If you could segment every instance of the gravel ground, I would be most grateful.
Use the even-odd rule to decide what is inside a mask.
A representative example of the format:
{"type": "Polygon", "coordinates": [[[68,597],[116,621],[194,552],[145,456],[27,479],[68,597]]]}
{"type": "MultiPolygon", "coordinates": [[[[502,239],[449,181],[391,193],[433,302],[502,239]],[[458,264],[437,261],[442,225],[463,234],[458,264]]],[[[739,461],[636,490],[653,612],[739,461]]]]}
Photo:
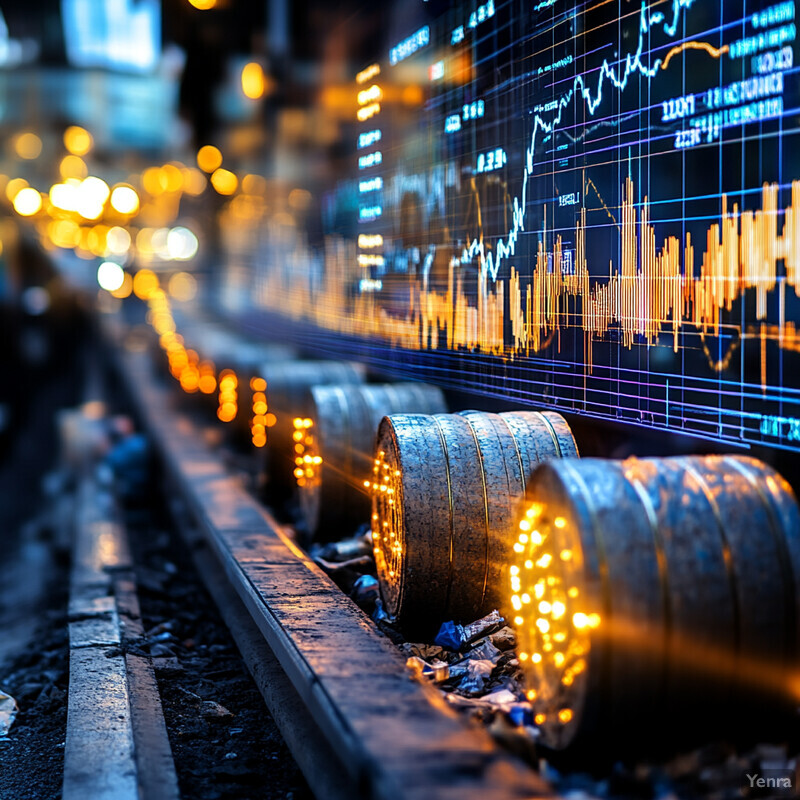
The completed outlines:
{"type": "Polygon", "coordinates": [[[266,707],[212,601],[203,588],[187,554],[172,536],[164,511],[152,506],[127,512],[128,532],[137,565],[138,592],[150,650],[157,664],[162,662],[157,675],[182,796],[194,800],[309,800],[313,797],[266,707]]]}
{"type": "MultiPolygon", "coordinates": [[[[61,797],[64,746],[66,730],[68,676],[68,640],[65,610],[66,597],[63,593],[52,596],[51,609],[44,614],[34,633],[35,646],[12,662],[0,687],[17,699],[20,710],[6,743],[0,742],[0,800],[49,800],[61,797]]],[[[65,589],[67,583],[65,579],[61,584],[65,589]]]]}

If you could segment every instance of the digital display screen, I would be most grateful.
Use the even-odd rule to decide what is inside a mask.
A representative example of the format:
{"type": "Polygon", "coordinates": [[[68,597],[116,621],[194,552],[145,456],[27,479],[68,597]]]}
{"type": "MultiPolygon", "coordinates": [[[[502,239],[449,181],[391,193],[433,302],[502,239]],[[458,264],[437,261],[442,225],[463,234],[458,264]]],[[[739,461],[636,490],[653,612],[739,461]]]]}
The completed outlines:
{"type": "Polygon", "coordinates": [[[800,450],[800,120],[795,4],[709,0],[665,0],[645,3],[596,0],[589,2],[497,0],[451,4],[421,1],[398,3],[373,60],[354,76],[351,171],[327,195],[323,209],[325,252],[303,258],[273,259],[258,283],[257,303],[303,322],[319,342],[321,330],[364,344],[377,364],[497,398],[742,444],[755,443],[800,450]]]}
{"type": "Polygon", "coordinates": [[[104,68],[135,72],[150,72],[157,66],[161,51],[161,11],[160,0],[62,0],[61,7],[67,55],[72,66],[87,68],[104,68]]]}

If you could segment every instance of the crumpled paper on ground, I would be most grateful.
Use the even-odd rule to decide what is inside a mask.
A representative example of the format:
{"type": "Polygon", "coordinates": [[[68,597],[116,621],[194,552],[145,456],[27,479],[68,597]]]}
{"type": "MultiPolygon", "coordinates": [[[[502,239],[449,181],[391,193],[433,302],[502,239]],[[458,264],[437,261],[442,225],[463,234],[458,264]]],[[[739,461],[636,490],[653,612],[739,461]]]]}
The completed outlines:
{"type": "Polygon", "coordinates": [[[18,707],[14,698],[0,690],[0,739],[6,738],[15,719],[18,712],[18,707]]]}

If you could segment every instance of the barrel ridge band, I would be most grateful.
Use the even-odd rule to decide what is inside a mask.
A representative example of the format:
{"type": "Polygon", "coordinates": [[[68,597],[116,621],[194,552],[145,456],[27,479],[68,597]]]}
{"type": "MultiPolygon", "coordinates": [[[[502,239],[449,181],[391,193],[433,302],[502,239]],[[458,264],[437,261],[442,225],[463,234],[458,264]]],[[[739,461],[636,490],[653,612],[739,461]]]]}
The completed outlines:
{"type": "Polygon", "coordinates": [[[543,412],[534,412],[544,423],[551,436],[554,443],[556,453],[556,457],[561,458],[562,454],[560,442],[558,436],[552,423],[543,412]]]}
{"type": "Polygon", "coordinates": [[[447,585],[445,596],[445,607],[449,612],[454,568],[454,547],[455,543],[453,494],[452,490],[449,455],[446,438],[442,427],[438,415],[431,415],[430,419],[433,423],[439,438],[441,447],[444,455],[445,473],[447,483],[449,514],[449,528],[450,532],[449,541],[448,560],[449,558],[448,569],[447,585]]]}
{"type": "Polygon", "coordinates": [[[525,450],[529,453],[533,450],[531,457],[531,472],[533,472],[534,468],[546,460],[540,453],[539,441],[538,430],[531,420],[532,416],[535,420],[535,412],[511,412],[502,412],[500,415],[505,421],[515,439],[517,438],[517,432],[526,442],[525,450]]]}
{"type": "Polygon", "coordinates": [[[706,497],[716,522],[720,536],[724,563],[732,599],[734,630],[734,653],[741,655],[741,609],[739,599],[739,589],[738,580],[733,567],[733,559],[729,540],[725,530],[725,526],[718,503],[714,497],[709,486],[695,466],[692,458],[675,458],[676,463],[683,466],[686,472],[696,480],[701,490],[706,497]]]}
{"type": "Polygon", "coordinates": [[[771,522],[770,529],[779,557],[785,608],[786,645],[784,647],[784,658],[788,661],[796,655],[797,644],[792,648],[792,652],[787,652],[788,644],[796,640],[796,626],[797,615],[795,601],[795,580],[791,566],[791,558],[785,537],[781,535],[782,527],[779,523],[771,500],[766,496],[760,483],[748,468],[739,459],[724,455],[725,462],[742,475],[758,494],[771,522]]]}
{"type": "MultiPolygon", "coordinates": [[[[507,443],[505,436],[509,429],[507,425],[500,425],[498,420],[502,420],[499,414],[491,413],[484,413],[480,415],[485,419],[487,435],[494,438],[498,446],[498,452],[502,462],[502,471],[505,476],[506,484],[506,495],[508,502],[505,511],[501,516],[505,519],[504,529],[500,533],[502,539],[508,537],[513,528],[517,511],[517,504],[513,500],[514,495],[517,494],[517,501],[524,496],[525,486],[525,480],[520,467],[517,477],[513,475],[514,469],[514,462],[512,458],[506,458],[507,443]],[[514,483],[519,485],[519,490],[514,491],[514,483]]],[[[488,582],[488,573],[490,568],[489,547],[497,540],[487,529],[487,575],[482,603],[486,601],[486,596],[489,591],[488,582]]],[[[521,460],[514,435],[511,433],[510,437],[519,462],[521,467],[521,460]]]]}
{"type": "Polygon", "coordinates": [[[667,686],[669,671],[668,644],[672,634],[673,627],[669,572],[669,565],[663,539],[660,530],[657,517],[648,492],[637,477],[629,477],[623,469],[623,476],[639,498],[650,526],[655,552],[662,599],[663,635],[664,644],[662,670],[662,691],[667,686]]]}
{"type": "Polygon", "coordinates": [[[481,603],[485,600],[488,584],[489,558],[489,540],[490,536],[489,529],[489,498],[484,461],[484,456],[482,448],[475,429],[468,415],[462,415],[466,421],[475,443],[476,448],[478,455],[484,499],[484,518],[485,524],[484,551],[484,579],[481,597],[481,603]]]}
{"type": "Polygon", "coordinates": [[[522,496],[525,497],[527,486],[527,478],[525,471],[521,453],[517,439],[513,430],[507,421],[506,417],[502,413],[495,416],[497,416],[507,430],[508,430],[512,440],[518,461],[522,487],[522,496]]]}

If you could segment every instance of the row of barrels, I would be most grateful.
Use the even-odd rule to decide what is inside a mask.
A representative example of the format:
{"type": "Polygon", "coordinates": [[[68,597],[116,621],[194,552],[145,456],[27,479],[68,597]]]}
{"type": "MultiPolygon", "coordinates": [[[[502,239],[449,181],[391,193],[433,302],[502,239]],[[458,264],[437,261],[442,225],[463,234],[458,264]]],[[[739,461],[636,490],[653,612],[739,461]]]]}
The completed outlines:
{"type": "Polygon", "coordinates": [[[591,747],[605,734],[635,738],[644,719],[664,719],[744,696],[797,702],[800,675],[795,675],[800,637],[800,513],[790,485],[769,466],[750,458],[725,456],[614,460],[581,458],[567,421],[555,412],[516,411],[497,414],[469,411],[448,415],[441,390],[418,383],[369,384],[361,366],[330,361],[276,361],[262,365],[266,399],[277,420],[266,447],[273,500],[295,490],[307,529],[319,539],[342,537],[370,519],[377,572],[386,609],[408,636],[428,640],[443,621],[469,622],[498,607],[512,620],[542,743],[557,750],[591,747]]]}

